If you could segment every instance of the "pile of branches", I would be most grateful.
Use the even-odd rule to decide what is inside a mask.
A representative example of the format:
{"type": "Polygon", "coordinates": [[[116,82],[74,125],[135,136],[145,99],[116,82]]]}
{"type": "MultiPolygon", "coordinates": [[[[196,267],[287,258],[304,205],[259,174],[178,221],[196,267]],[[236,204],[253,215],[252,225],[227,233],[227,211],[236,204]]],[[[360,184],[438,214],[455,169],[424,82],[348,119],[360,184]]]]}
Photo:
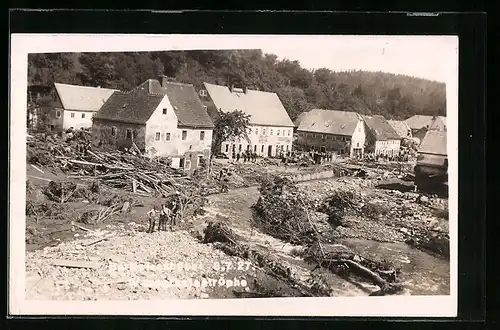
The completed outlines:
{"type": "Polygon", "coordinates": [[[45,188],[43,192],[47,196],[49,200],[61,203],[62,204],[68,201],[70,201],[73,196],[77,190],[77,186],[75,183],[68,181],[64,181],[60,182],[50,181],[48,185],[45,188]]]}
{"type": "Polygon", "coordinates": [[[52,170],[62,172],[70,176],[77,177],[83,180],[98,180],[111,187],[125,189],[129,191],[141,191],[150,195],[157,195],[164,196],[169,194],[173,191],[171,179],[185,176],[179,170],[173,169],[169,166],[169,162],[159,158],[151,159],[143,156],[137,152],[138,148],[132,148],[127,151],[120,151],[90,150],[88,132],[82,130],[60,136],[48,136],[37,134],[27,145],[27,163],[42,165],[52,170]],[[87,145],[83,150],[82,145],[87,145]]]}
{"type": "Polygon", "coordinates": [[[292,274],[292,270],[288,267],[280,263],[278,259],[273,258],[268,254],[252,248],[242,242],[242,238],[235,234],[225,223],[219,222],[209,222],[207,227],[205,228],[203,242],[206,243],[212,243],[215,247],[232,256],[237,256],[249,260],[275,278],[284,282],[297,289],[303,296],[310,297],[331,296],[332,292],[331,289],[313,281],[310,282],[310,286],[299,282],[292,274]]]}
{"type": "Polygon", "coordinates": [[[261,195],[258,201],[253,207],[259,216],[255,218],[256,225],[270,235],[283,240],[292,244],[308,244],[314,242],[315,238],[315,229],[309,217],[307,206],[304,202],[305,198],[294,183],[287,177],[274,176],[263,180],[259,189],[261,195]]]}
{"type": "Polygon", "coordinates": [[[360,195],[355,192],[346,190],[336,190],[330,195],[326,197],[318,207],[317,211],[324,213],[328,215],[330,223],[338,225],[342,223],[343,218],[348,215],[354,215],[360,213],[360,207],[362,201],[360,195]]]}
{"type": "Polygon", "coordinates": [[[360,256],[355,253],[348,250],[341,250],[334,248],[327,249],[318,241],[307,249],[303,260],[315,263],[318,267],[322,267],[328,269],[338,275],[345,278],[354,275],[369,280],[381,289],[370,295],[377,296],[396,293],[402,290],[402,286],[399,282],[398,274],[402,271],[391,263],[385,260],[379,262],[360,256]]]}

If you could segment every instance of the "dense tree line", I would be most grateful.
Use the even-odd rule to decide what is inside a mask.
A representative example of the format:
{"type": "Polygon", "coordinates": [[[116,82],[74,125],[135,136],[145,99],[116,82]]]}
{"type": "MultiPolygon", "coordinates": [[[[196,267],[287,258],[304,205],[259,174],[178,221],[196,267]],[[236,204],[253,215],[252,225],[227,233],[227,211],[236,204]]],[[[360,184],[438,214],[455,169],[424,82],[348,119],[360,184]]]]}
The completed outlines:
{"type": "Polygon", "coordinates": [[[298,61],[280,60],[273,54],[264,54],[259,50],[228,50],[202,51],[177,51],[136,53],[77,53],[33,54],[29,56],[28,77],[30,84],[49,84],[56,82],[96,86],[129,90],[149,78],[155,78],[163,74],[172,77],[181,82],[191,83],[198,87],[204,82],[219,84],[245,85],[251,89],[276,92],[293,120],[302,112],[317,108],[356,111],[363,114],[380,114],[389,119],[404,119],[416,114],[433,115],[446,115],[445,84],[418,78],[381,72],[352,71],[344,72],[333,72],[328,69],[319,69],[311,71],[301,67],[298,61]]]}

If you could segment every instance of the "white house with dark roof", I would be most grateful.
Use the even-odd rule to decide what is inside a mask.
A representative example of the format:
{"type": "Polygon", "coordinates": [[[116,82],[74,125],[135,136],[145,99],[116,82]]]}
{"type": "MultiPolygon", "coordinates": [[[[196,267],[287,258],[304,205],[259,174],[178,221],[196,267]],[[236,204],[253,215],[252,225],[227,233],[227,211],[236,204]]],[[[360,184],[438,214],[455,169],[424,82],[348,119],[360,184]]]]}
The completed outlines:
{"type": "Polygon", "coordinates": [[[216,118],[219,110],[226,112],[231,112],[235,110],[239,110],[250,116],[250,127],[246,138],[233,141],[226,141],[222,143],[221,152],[229,156],[234,153],[243,152],[247,150],[254,152],[263,157],[276,156],[281,152],[285,153],[292,150],[292,146],[294,125],[287,112],[276,93],[253,90],[245,88],[237,88],[204,83],[202,89],[198,92],[205,105],[207,110],[212,118],[216,118]]]}
{"type": "Polygon", "coordinates": [[[115,92],[94,116],[92,130],[93,144],[97,146],[110,146],[118,148],[130,147],[134,144],[148,156],[167,156],[172,158],[172,167],[176,168],[180,167],[188,171],[195,169],[199,164],[202,158],[209,159],[212,141],[213,123],[192,85],[168,81],[167,77],[160,77],[160,81],[151,78],[129,92],[115,92]]]}
{"type": "Polygon", "coordinates": [[[322,152],[334,152],[347,155],[351,157],[362,156],[364,152],[366,133],[363,119],[358,113],[354,112],[332,110],[314,109],[303,113],[297,118],[296,122],[298,139],[297,143],[303,146],[308,150],[312,150],[322,152]]]}
{"type": "Polygon", "coordinates": [[[51,120],[50,121],[51,129],[65,129],[74,128],[72,129],[89,128],[92,126],[92,117],[112,95],[112,94],[118,90],[112,89],[74,85],[55,83],[55,101],[50,113],[51,120]]]}

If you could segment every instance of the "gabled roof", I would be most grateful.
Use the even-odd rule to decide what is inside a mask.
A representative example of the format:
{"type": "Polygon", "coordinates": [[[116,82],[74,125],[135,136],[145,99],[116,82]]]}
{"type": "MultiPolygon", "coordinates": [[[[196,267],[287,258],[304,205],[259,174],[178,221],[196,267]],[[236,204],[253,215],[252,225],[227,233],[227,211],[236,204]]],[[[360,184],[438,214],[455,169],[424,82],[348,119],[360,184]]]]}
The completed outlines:
{"type": "Polygon", "coordinates": [[[422,141],[419,148],[419,152],[424,153],[442,155],[447,155],[447,132],[443,131],[431,131],[433,130],[427,132],[422,141]]]}
{"type": "Polygon", "coordinates": [[[164,97],[163,95],[150,94],[145,90],[137,88],[129,92],[115,92],[94,116],[94,118],[131,123],[141,124],[145,124],[164,97]]]}
{"type": "Polygon", "coordinates": [[[341,111],[333,110],[314,109],[303,113],[297,118],[296,122],[299,131],[314,132],[319,133],[339,135],[350,136],[353,134],[359,121],[362,119],[361,116],[354,112],[341,111]]]}
{"type": "Polygon", "coordinates": [[[165,96],[167,97],[174,110],[177,117],[179,126],[213,128],[213,124],[195,90],[193,85],[171,82],[167,82],[162,87],[158,80],[149,79],[129,92],[117,92],[110,98],[96,115],[95,118],[121,121],[142,124],[146,123],[165,96]]]}
{"type": "Polygon", "coordinates": [[[430,125],[429,129],[440,130],[446,130],[446,117],[442,116],[437,116],[432,122],[430,125]]]}
{"type": "Polygon", "coordinates": [[[388,122],[391,126],[397,133],[401,138],[408,138],[408,131],[411,129],[405,121],[388,120],[388,122]]]}
{"type": "Polygon", "coordinates": [[[175,82],[165,82],[163,87],[160,86],[158,81],[158,86],[165,90],[167,96],[177,116],[179,125],[193,127],[213,128],[214,125],[210,117],[204,107],[204,105],[199,98],[194,86],[190,84],[183,84],[175,82]]]}
{"type": "Polygon", "coordinates": [[[242,90],[234,89],[232,93],[228,87],[206,83],[204,83],[204,87],[207,91],[216,108],[226,112],[230,112],[235,110],[239,110],[250,116],[250,123],[256,125],[293,127],[294,125],[276,93],[252,90],[248,89],[246,93],[242,90]]]}
{"type": "Polygon", "coordinates": [[[372,116],[362,116],[367,126],[374,134],[376,140],[381,141],[400,139],[399,135],[383,116],[379,115],[372,116]]]}
{"type": "Polygon", "coordinates": [[[113,89],[102,88],[55,83],[54,83],[56,91],[64,109],[69,110],[94,111],[98,111],[101,107],[110,97],[117,90],[113,89]]]}

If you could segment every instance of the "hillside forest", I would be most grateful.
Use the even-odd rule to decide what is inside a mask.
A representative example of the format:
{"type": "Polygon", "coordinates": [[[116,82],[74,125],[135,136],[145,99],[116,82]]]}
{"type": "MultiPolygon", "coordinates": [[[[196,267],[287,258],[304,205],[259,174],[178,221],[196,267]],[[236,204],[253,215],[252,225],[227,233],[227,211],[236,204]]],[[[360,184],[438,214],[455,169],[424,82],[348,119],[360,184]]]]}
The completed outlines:
{"type": "Polygon", "coordinates": [[[177,51],[114,53],[68,53],[30,54],[28,60],[28,85],[49,85],[55,82],[127,90],[131,89],[148,79],[164,75],[171,77],[180,82],[190,83],[199,88],[203,82],[225,85],[246,86],[250,89],[265,91],[276,92],[293,121],[302,112],[315,108],[337,110],[354,111],[364,114],[382,115],[389,119],[406,119],[416,114],[446,116],[445,84],[438,82],[409,76],[378,72],[359,71],[335,72],[325,68],[313,70],[304,69],[299,62],[286,59],[280,60],[274,54],[265,54],[260,50],[204,50],[200,51],[177,51]]]}

